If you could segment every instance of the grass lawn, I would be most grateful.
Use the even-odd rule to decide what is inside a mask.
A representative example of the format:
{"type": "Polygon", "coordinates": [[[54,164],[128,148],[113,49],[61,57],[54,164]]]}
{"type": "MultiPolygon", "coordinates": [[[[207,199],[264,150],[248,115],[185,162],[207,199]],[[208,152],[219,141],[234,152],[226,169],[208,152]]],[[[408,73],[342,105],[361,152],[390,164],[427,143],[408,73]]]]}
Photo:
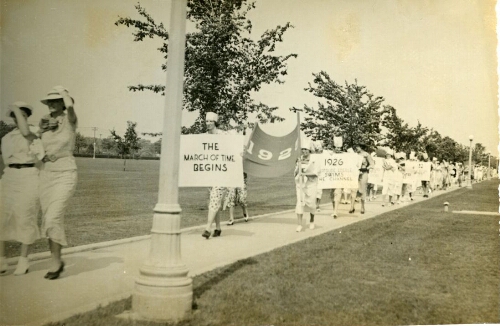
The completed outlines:
{"type": "MultiPolygon", "coordinates": [[[[409,206],[291,245],[214,270],[194,278],[194,299],[192,316],[178,325],[382,325],[500,323],[499,310],[500,253],[499,244],[499,222],[496,216],[443,213],[443,201],[449,201],[452,210],[471,210],[498,211],[497,180],[474,185],[474,190],[462,189],[409,206]]],[[[113,317],[126,309],[130,309],[131,300],[127,299],[53,325],[158,325],[153,323],[126,321],[113,317]]]]}
{"type": "MultiPolygon", "coordinates": [[[[123,159],[76,158],[78,169],[78,180],[77,189],[67,212],[65,221],[68,244],[70,247],[149,234],[152,225],[153,209],[158,201],[159,160],[127,160],[126,171],[123,171],[123,159]]],[[[265,179],[248,176],[248,192],[249,214],[253,216],[295,208],[295,186],[292,174],[279,178],[265,179]]],[[[183,211],[181,227],[200,225],[206,223],[209,193],[208,188],[180,188],[179,201],[183,211]]],[[[6,246],[6,256],[10,257],[19,255],[19,243],[8,242],[6,246]]],[[[34,244],[31,252],[48,251],[47,240],[41,239],[34,244]]],[[[242,217],[242,210],[238,206],[235,210],[235,218],[242,217]]],[[[228,220],[228,211],[222,213],[222,218],[228,220]]]]}

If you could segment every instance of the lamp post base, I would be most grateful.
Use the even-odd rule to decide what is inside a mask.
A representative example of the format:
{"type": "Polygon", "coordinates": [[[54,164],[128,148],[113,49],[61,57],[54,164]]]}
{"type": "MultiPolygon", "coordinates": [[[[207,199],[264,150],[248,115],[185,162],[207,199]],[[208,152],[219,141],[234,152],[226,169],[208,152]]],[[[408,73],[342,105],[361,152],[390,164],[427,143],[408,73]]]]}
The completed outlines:
{"type": "MultiPolygon", "coordinates": [[[[177,322],[186,318],[191,313],[193,300],[192,279],[185,277],[165,277],[165,275],[161,278],[142,275],[136,281],[134,294],[132,297],[132,310],[134,315],[133,319],[138,319],[162,322],[177,322]]],[[[173,268],[167,269],[171,273],[173,268]]]]}

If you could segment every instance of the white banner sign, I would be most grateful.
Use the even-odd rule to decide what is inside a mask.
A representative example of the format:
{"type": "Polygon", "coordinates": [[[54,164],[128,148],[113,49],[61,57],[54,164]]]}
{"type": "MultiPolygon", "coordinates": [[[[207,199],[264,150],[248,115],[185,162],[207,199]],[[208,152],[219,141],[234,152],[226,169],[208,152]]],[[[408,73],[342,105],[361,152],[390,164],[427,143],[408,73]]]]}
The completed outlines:
{"type": "Polygon", "coordinates": [[[321,189],[348,188],[358,189],[359,170],[362,157],[357,154],[324,152],[321,154],[316,154],[316,161],[319,162],[320,170],[318,178],[318,188],[321,189]]]}
{"type": "Polygon", "coordinates": [[[383,158],[379,157],[375,157],[373,158],[375,163],[374,168],[369,170],[368,181],[368,183],[378,185],[382,185],[383,183],[383,176],[384,172],[383,165],[383,158]]]}
{"type": "Polygon", "coordinates": [[[240,135],[208,134],[199,134],[195,135],[181,135],[180,145],[179,187],[209,187],[213,186],[232,187],[243,187],[243,170],[242,157],[244,136],[240,135]]]}
{"type": "Polygon", "coordinates": [[[429,181],[430,179],[431,162],[426,162],[408,161],[410,162],[406,162],[406,170],[411,171],[415,171],[415,180],[418,181],[429,181]]]}

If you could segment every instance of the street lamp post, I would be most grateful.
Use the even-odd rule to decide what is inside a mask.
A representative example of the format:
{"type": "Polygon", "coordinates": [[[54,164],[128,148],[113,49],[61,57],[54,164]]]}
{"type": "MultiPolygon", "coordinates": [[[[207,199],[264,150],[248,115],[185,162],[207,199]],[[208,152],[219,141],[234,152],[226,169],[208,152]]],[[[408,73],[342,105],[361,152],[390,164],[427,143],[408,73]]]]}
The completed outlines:
{"type": "Polygon", "coordinates": [[[470,142],[469,151],[469,167],[467,184],[466,188],[472,189],[472,178],[471,180],[472,172],[472,147],[473,135],[470,135],[469,138],[470,142]]]}
{"type": "Polygon", "coordinates": [[[187,0],[172,0],[171,5],[169,39],[169,46],[163,122],[163,139],[161,151],[158,202],[154,209],[149,256],[139,270],[140,275],[135,282],[135,288],[132,298],[132,310],[133,318],[165,322],[176,322],[186,318],[191,311],[193,294],[192,285],[192,280],[188,275],[188,268],[182,263],[180,254],[181,236],[180,224],[181,220],[181,208],[178,202],[178,180],[183,88],[185,44],[186,14],[187,0]]]}

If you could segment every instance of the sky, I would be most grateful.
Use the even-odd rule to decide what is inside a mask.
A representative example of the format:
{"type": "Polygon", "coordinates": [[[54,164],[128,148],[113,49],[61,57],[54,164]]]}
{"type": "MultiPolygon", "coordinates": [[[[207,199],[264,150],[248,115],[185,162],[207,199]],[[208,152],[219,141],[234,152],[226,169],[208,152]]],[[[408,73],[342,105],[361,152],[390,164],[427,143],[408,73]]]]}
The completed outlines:
{"type": "MultiPolygon", "coordinates": [[[[312,80],[312,74],[324,70],[338,83],[355,83],[366,86],[372,94],[385,97],[384,104],[395,107],[399,116],[412,127],[418,122],[465,145],[469,144],[470,134],[496,156],[499,142],[496,16],[495,0],[256,0],[256,8],[248,14],[253,24],[253,35],[256,39],[266,30],[289,22],[295,27],[284,34],[284,41],[276,47],[279,54],[297,53],[298,58],[288,60],[288,74],[283,85],[267,85],[253,96],[256,100],[279,108],[278,114],[287,119],[282,123],[262,127],[272,135],[285,135],[294,128],[297,116],[288,109],[317,104],[317,99],[303,90],[312,80]]],[[[165,84],[166,74],[161,70],[162,56],[156,49],[162,44],[157,39],[133,43],[132,29],[114,25],[119,16],[139,18],[135,8],[136,0],[0,0],[0,27],[1,37],[0,60],[0,105],[3,117],[8,104],[20,100],[33,104],[35,111],[29,122],[36,124],[47,109],[40,101],[54,85],[64,85],[74,99],[79,122],[79,131],[86,136],[93,136],[93,127],[97,128],[96,137],[108,138],[111,128],[123,134],[128,120],[136,122],[138,132],[162,132],[164,97],[148,92],[129,93],[127,86],[139,84],[165,84]]],[[[147,9],[157,21],[162,21],[168,28],[170,1],[144,0],[140,4],[147,9]]],[[[193,113],[183,112],[183,124],[188,125],[196,118],[193,113]]]]}

